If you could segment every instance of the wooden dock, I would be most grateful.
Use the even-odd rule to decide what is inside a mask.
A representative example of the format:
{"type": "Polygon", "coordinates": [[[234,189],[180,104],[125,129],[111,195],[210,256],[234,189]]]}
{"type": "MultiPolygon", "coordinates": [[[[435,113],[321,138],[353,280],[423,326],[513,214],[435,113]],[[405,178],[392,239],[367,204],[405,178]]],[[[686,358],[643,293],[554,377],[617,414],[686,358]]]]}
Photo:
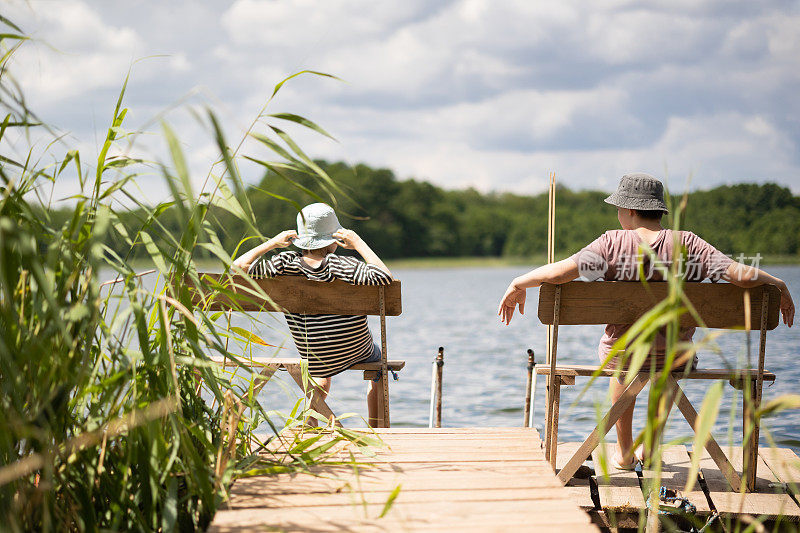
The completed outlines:
{"type": "MultiPolygon", "coordinates": [[[[537,430],[524,428],[393,428],[375,430],[385,445],[358,452],[353,445],[337,447],[329,460],[359,462],[357,470],[349,465],[320,465],[311,467],[308,473],[252,477],[237,481],[232,488],[229,507],[219,510],[209,530],[217,533],[258,529],[281,531],[418,531],[451,530],[476,531],[535,531],[567,528],[571,531],[597,531],[599,526],[606,528],[637,528],[646,507],[653,473],[649,471],[619,471],[604,462],[598,449],[564,488],[546,463],[537,430]],[[398,494],[384,516],[380,516],[394,493],[398,494]]],[[[725,523],[756,518],[774,526],[777,521],[800,526],[800,459],[789,449],[760,449],[756,492],[744,494],[733,491],[704,451],[696,484],[690,493],[684,490],[691,463],[691,448],[671,445],[664,453],[661,486],[675,490],[695,507],[694,524],[700,526],[714,514],[720,515],[711,531],[722,531],[725,523]]],[[[559,443],[556,467],[561,468],[580,443],[559,443]]],[[[734,467],[741,471],[741,447],[724,450],[734,467]]]]}
{"type": "MultiPolygon", "coordinates": [[[[365,464],[356,471],[350,466],[314,466],[309,473],[254,477],[238,480],[233,486],[229,508],[218,511],[210,528],[214,532],[254,530],[295,531],[548,531],[566,529],[573,533],[598,530],[576,503],[574,489],[563,487],[544,458],[538,434],[533,428],[478,428],[410,429],[392,428],[375,430],[387,446],[356,455],[355,460],[365,464]],[[384,516],[380,517],[393,492],[398,495],[384,516]]],[[[354,448],[350,446],[337,451],[338,458],[348,460],[354,448]]]]}
{"type": "MultiPolygon", "coordinates": [[[[723,523],[731,523],[740,519],[747,521],[756,518],[774,526],[776,522],[792,523],[794,530],[800,525],[800,506],[798,499],[800,484],[800,460],[794,452],[788,449],[760,448],[755,492],[743,494],[733,491],[706,451],[702,451],[699,475],[691,492],[684,492],[691,464],[691,449],[684,446],[670,446],[663,454],[661,486],[678,491],[678,495],[687,499],[695,508],[696,523],[701,525],[716,512],[723,523]]],[[[598,447],[591,461],[587,461],[575,477],[567,485],[573,500],[583,509],[591,514],[595,523],[610,527],[637,527],[649,496],[653,472],[647,470],[631,471],[618,470],[607,464],[604,471],[598,447]]],[[[558,447],[557,468],[562,467],[581,443],[560,443],[558,447]]],[[[742,474],[742,448],[735,447],[723,450],[733,466],[742,474]]],[[[720,530],[718,522],[712,530],[720,530]]]]}

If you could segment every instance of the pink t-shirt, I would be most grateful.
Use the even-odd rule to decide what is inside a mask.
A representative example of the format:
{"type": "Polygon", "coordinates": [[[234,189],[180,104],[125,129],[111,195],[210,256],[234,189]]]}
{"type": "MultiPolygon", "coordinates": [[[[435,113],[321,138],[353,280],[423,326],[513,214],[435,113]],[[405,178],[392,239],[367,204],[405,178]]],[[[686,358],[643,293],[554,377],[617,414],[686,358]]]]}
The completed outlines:
{"type": "MultiPolygon", "coordinates": [[[[605,233],[570,258],[578,265],[580,274],[591,281],[598,279],[624,281],[634,281],[639,279],[638,264],[644,260],[644,271],[647,279],[657,281],[663,279],[659,271],[672,265],[675,238],[672,230],[662,229],[650,247],[653,251],[657,259],[651,262],[648,255],[639,250],[639,246],[644,243],[635,230],[612,230],[605,233]]],[[[678,237],[681,244],[686,247],[687,257],[680,269],[687,281],[701,281],[709,277],[712,281],[718,281],[733,261],[728,257],[692,232],[680,231],[678,237]]],[[[613,345],[629,328],[632,324],[608,324],[599,345],[598,354],[602,362],[607,357],[613,345]]],[[[660,332],[657,336],[651,355],[664,356],[666,341],[664,334],[660,332]]],[[[682,341],[690,341],[695,330],[694,326],[680,329],[679,336],[682,341]]],[[[615,367],[616,360],[611,360],[610,367],[615,367]]],[[[657,356],[656,361],[657,367],[662,361],[657,356]]],[[[650,366],[646,363],[644,369],[650,366]]]]}

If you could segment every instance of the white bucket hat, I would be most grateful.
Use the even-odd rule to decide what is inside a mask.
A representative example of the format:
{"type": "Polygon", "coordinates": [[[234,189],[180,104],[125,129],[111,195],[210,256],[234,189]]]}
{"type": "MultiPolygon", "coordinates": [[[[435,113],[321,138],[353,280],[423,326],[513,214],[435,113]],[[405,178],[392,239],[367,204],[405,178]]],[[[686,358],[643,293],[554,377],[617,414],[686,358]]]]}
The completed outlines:
{"type": "Polygon", "coordinates": [[[298,213],[297,220],[297,230],[298,238],[294,240],[293,244],[297,247],[302,249],[311,250],[323,248],[337,241],[331,235],[342,228],[334,211],[329,205],[322,203],[315,203],[306,206],[298,213]]]}

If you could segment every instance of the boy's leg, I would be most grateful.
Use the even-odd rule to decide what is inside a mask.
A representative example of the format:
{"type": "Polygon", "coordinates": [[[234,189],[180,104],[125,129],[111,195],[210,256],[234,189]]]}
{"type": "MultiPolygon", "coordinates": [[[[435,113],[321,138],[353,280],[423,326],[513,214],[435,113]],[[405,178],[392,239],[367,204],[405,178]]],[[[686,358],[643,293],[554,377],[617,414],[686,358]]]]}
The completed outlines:
{"type": "MultiPolygon", "coordinates": [[[[631,405],[629,409],[625,411],[616,424],[617,436],[618,440],[617,451],[614,460],[619,464],[625,465],[631,463],[633,442],[632,433],[632,421],[634,412],[635,400],[631,405]]],[[[610,384],[610,392],[612,403],[617,402],[627,387],[623,382],[611,377],[610,384]]]]}
{"type": "Polygon", "coordinates": [[[381,392],[375,381],[369,379],[368,384],[367,400],[368,410],[368,423],[372,428],[378,427],[378,394],[381,392]]]}

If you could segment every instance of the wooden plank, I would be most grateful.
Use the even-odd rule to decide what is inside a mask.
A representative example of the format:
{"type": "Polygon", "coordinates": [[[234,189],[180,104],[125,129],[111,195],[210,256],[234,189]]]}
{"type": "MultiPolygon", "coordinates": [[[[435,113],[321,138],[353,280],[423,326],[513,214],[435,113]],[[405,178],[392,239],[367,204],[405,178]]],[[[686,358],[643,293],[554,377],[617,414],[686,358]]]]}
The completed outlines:
{"type": "MultiPolygon", "coordinates": [[[[372,457],[364,456],[356,456],[358,461],[369,463],[378,463],[383,462],[392,464],[411,463],[436,463],[445,462],[449,460],[457,462],[484,462],[489,463],[523,461],[535,461],[544,456],[535,456],[528,452],[511,452],[505,453],[499,450],[489,454],[484,451],[476,451],[454,450],[429,453],[421,450],[416,452],[408,452],[400,454],[391,453],[386,455],[378,454],[372,457]]],[[[345,460],[349,459],[349,452],[344,452],[330,457],[345,460]]]]}
{"type": "MultiPolygon", "coordinates": [[[[585,510],[594,509],[595,505],[591,497],[591,491],[589,478],[580,478],[574,477],[566,483],[565,489],[572,500],[581,508],[585,510]]],[[[578,449],[581,443],[577,442],[563,442],[558,444],[556,460],[556,467],[557,471],[562,469],[566,464],[568,460],[578,449]]]]}
{"type": "Polygon", "coordinates": [[[374,428],[372,431],[377,434],[392,434],[401,433],[408,434],[437,435],[453,433],[454,434],[483,435],[512,434],[527,434],[534,435],[539,440],[538,431],[534,428],[485,427],[473,428],[460,428],[456,427],[448,428],[398,427],[390,428],[374,428]]]}
{"type": "Polygon", "coordinates": [[[555,477],[544,458],[535,430],[506,428],[493,431],[483,428],[470,435],[461,428],[428,430],[421,428],[397,428],[379,432],[388,446],[371,457],[364,457],[356,450],[356,459],[363,462],[356,477],[352,468],[344,465],[316,465],[309,468],[310,473],[288,474],[241,479],[232,486],[230,509],[218,512],[209,531],[242,531],[260,527],[293,530],[337,531],[342,530],[375,531],[398,530],[463,531],[550,530],[563,526],[571,531],[597,531],[555,477]],[[386,517],[378,519],[389,496],[398,485],[401,489],[386,517]]]}
{"type": "MultiPolygon", "coordinates": [[[[402,491],[384,519],[375,523],[386,526],[386,530],[394,530],[390,525],[395,521],[400,521],[412,529],[421,524],[431,525],[436,524],[443,528],[452,527],[460,523],[471,523],[523,524],[533,522],[539,527],[561,525],[565,526],[589,524],[589,517],[567,499],[525,500],[527,499],[491,501],[483,503],[472,501],[460,501],[444,504],[440,501],[430,502],[401,502],[402,491]]],[[[298,506],[286,508],[277,507],[241,509],[219,512],[215,517],[213,526],[234,525],[253,528],[261,523],[280,528],[288,521],[295,524],[294,530],[305,530],[334,520],[339,524],[340,530],[349,529],[354,521],[358,524],[360,517],[378,519],[385,502],[364,504],[356,497],[345,503],[327,506],[298,506]]],[[[209,531],[220,531],[212,527],[209,531]]]]}
{"type": "MultiPolygon", "coordinates": [[[[487,489],[524,489],[561,487],[550,475],[535,475],[545,472],[539,469],[520,469],[508,468],[501,470],[439,470],[432,472],[418,471],[414,476],[408,476],[402,471],[377,471],[373,469],[366,469],[361,472],[357,481],[352,479],[352,468],[344,467],[337,470],[327,471],[323,470],[315,473],[280,474],[273,476],[259,476],[237,480],[231,501],[233,508],[242,506],[240,499],[254,496],[284,494],[336,493],[354,491],[388,493],[394,490],[398,484],[402,483],[404,491],[427,491],[487,489]]],[[[588,487],[586,492],[588,500],[588,487]]]]}
{"type": "MultiPolygon", "coordinates": [[[[785,516],[794,522],[800,518],[800,509],[787,493],[777,493],[769,487],[769,483],[777,480],[767,466],[763,463],[758,469],[758,475],[756,479],[756,492],[750,493],[745,492],[741,493],[732,491],[730,486],[714,463],[707,451],[703,449],[700,462],[700,468],[708,489],[710,497],[717,511],[724,515],[749,514],[755,516],[766,516],[770,518],[785,516]]],[[[736,447],[727,449],[726,454],[733,466],[741,471],[742,461],[742,447],[736,447]]]]}
{"type": "MultiPolygon", "coordinates": [[[[652,282],[646,286],[639,282],[620,282],[616,281],[590,282],[573,281],[561,285],[560,324],[631,324],[666,297],[668,288],[666,283],[652,282]]],[[[707,327],[728,329],[744,327],[744,316],[743,289],[729,283],[707,283],[687,282],[684,286],[685,293],[693,304],[707,327]]],[[[775,329],[779,322],[778,310],[779,290],[770,284],[748,289],[751,295],[751,311],[754,316],[760,316],[763,294],[768,293],[770,302],[768,312],[767,329],[775,329]]],[[[540,289],[538,316],[542,324],[551,324],[553,319],[555,285],[543,284],[540,289]]],[[[687,312],[681,319],[682,326],[697,326],[692,316],[687,312]]]]}
{"type": "MultiPolygon", "coordinates": [[[[745,378],[749,378],[754,381],[758,374],[758,369],[697,369],[687,373],[680,371],[674,372],[673,375],[682,379],[727,380],[734,379],[741,380],[745,378]]],[[[596,372],[599,376],[608,377],[616,376],[617,372],[623,376],[628,374],[628,371],[602,368],[594,365],[559,365],[556,369],[556,374],[566,377],[592,377],[596,372]]],[[[764,381],[775,381],[776,375],[770,372],[764,372],[764,381]]],[[[546,367],[536,367],[537,374],[541,375],[550,373],[550,369],[546,367]]],[[[644,373],[649,375],[649,371],[644,373]]]]}
{"type": "Polygon", "coordinates": [[[797,495],[800,493],[800,460],[793,450],[782,448],[762,448],[759,449],[759,454],[774,476],[778,478],[779,482],[784,484],[787,491],[797,495]]]}
{"type": "Polygon", "coordinates": [[[463,515],[457,512],[466,508],[460,506],[452,513],[438,514],[431,508],[422,509],[428,514],[413,513],[405,509],[394,508],[385,518],[377,518],[381,511],[381,506],[360,507],[355,501],[352,506],[336,508],[335,514],[329,509],[287,512],[280,510],[273,514],[263,511],[254,514],[252,510],[221,511],[209,531],[216,533],[247,531],[310,531],[319,532],[338,531],[381,532],[391,531],[492,532],[503,533],[507,531],[546,532],[567,528],[571,533],[598,532],[598,527],[588,523],[559,519],[559,509],[531,508],[531,517],[519,523],[523,506],[503,506],[498,508],[498,515],[494,517],[489,513],[463,515]]]}
{"type": "MultiPolygon", "coordinates": [[[[272,358],[268,357],[238,358],[239,363],[234,361],[229,357],[215,355],[210,358],[221,366],[228,367],[240,367],[242,363],[246,367],[279,366],[282,368],[292,365],[300,365],[303,359],[296,357],[276,357],[272,358]]],[[[381,363],[377,362],[371,363],[358,363],[348,368],[348,370],[381,370],[381,363]]],[[[399,371],[404,368],[406,362],[401,360],[391,360],[387,362],[389,370],[399,371]]]]}
{"type": "MultiPolygon", "coordinates": [[[[796,521],[800,520],[800,506],[786,493],[780,485],[780,481],[759,455],[756,459],[757,463],[757,470],[755,479],[754,494],[751,496],[769,501],[772,506],[769,512],[765,512],[761,514],[769,514],[776,509],[780,510],[780,514],[789,517],[792,521],[796,521]]],[[[743,447],[732,447],[727,450],[728,455],[732,457],[731,463],[740,473],[743,469],[743,447]]]]}
{"type": "MultiPolygon", "coordinates": [[[[265,311],[318,314],[361,315],[380,315],[379,294],[380,286],[353,285],[337,280],[330,282],[317,282],[298,276],[284,276],[268,279],[252,279],[247,276],[205,273],[200,273],[201,278],[206,281],[208,290],[226,290],[225,294],[218,292],[201,295],[193,283],[188,277],[184,279],[184,283],[191,291],[193,302],[210,310],[265,311]]],[[[384,286],[386,316],[397,316],[402,313],[401,292],[401,282],[395,279],[391,284],[384,286]]]]}
{"type": "MultiPolygon", "coordinates": [[[[504,533],[511,529],[522,532],[551,532],[556,525],[547,523],[540,525],[535,522],[516,524],[507,520],[493,520],[489,517],[484,516],[465,519],[456,516],[451,518],[448,526],[443,526],[439,523],[412,519],[380,518],[360,518],[356,521],[347,521],[348,531],[371,532],[402,531],[431,531],[448,533],[454,530],[466,533],[478,533],[491,532],[504,533]]],[[[323,517],[313,522],[313,526],[299,527],[297,523],[306,523],[310,521],[283,521],[274,526],[269,515],[261,515],[248,519],[243,511],[222,511],[230,517],[231,525],[214,525],[209,531],[216,533],[230,533],[242,531],[289,531],[342,532],[342,526],[336,517],[327,518],[323,517]],[[237,526],[240,520],[247,525],[237,526]]],[[[570,533],[597,532],[597,527],[590,524],[567,523],[570,533]]]]}
{"type": "MultiPolygon", "coordinates": [[[[429,453],[432,455],[445,454],[455,449],[460,450],[456,445],[466,443],[462,440],[457,443],[453,442],[436,442],[422,450],[411,444],[407,444],[396,442],[386,443],[386,447],[371,447],[371,451],[378,455],[388,455],[399,456],[408,453],[429,453]]],[[[515,441],[511,441],[504,445],[502,453],[507,454],[518,454],[523,455],[527,454],[527,458],[537,458],[543,455],[541,450],[531,450],[530,444],[526,443],[518,443],[515,441]]],[[[480,441],[469,442],[471,451],[480,454],[490,451],[496,452],[498,447],[489,445],[480,441]]]]}
{"type": "Polygon", "coordinates": [[[635,512],[644,508],[645,504],[637,473],[633,471],[618,470],[611,465],[611,458],[614,452],[614,444],[608,443],[601,443],[593,452],[592,457],[594,462],[600,502],[603,509],[618,512],[635,512]],[[601,461],[601,454],[605,454],[605,460],[601,461]],[[605,463],[607,470],[603,471],[602,464],[605,463]]]}
{"type": "MultiPolygon", "coordinates": [[[[388,433],[389,432],[371,433],[364,432],[360,434],[365,438],[382,439],[390,443],[419,442],[419,435],[426,435],[423,433],[402,433],[398,432],[388,433]]],[[[522,434],[515,432],[511,432],[503,433],[499,432],[492,435],[491,442],[486,444],[489,446],[494,446],[493,442],[500,441],[513,443],[517,441],[522,442],[527,444],[540,442],[537,435],[531,434],[522,434]]],[[[485,442],[486,438],[484,433],[477,433],[475,434],[450,432],[437,434],[437,442],[458,442],[466,440],[473,441],[477,443],[485,442]]]]}
{"type": "MultiPolygon", "coordinates": [[[[458,502],[474,502],[478,503],[515,501],[519,500],[538,501],[556,500],[564,501],[565,493],[560,490],[554,492],[553,487],[515,487],[485,488],[477,480],[465,481],[463,488],[447,487],[441,490],[402,490],[395,503],[439,503],[446,505],[458,502]]],[[[248,498],[239,498],[231,504],[233,508],[284,507],[326,507],[352,504],[354,495],[362,503],[379,505],[385,503],[391,491],[364,491],[354,486],[353,490],[334,493],[322,493],[318,492],[281,494],[250,494],[248,498]]],[[[395,485],[404,485],[401,480],[395,485]]]]}
{"type": "MultiPolygon", "coordinates": [[[[691,465],[691,459],[685,446],[665,446],[662,452],[662,465],[661,484],[654,490],[659,491],[661,486],[678,491],[679,495],[689,500],[696,507],[698,514],[710,514],[711,510],[708,501],[697,480],[692,491],[686,493],[684,490],[691,465]]],[[[648,494],[651,482],[654,478],[654,470],[642,470],[644,493],[648,494]]]]}

